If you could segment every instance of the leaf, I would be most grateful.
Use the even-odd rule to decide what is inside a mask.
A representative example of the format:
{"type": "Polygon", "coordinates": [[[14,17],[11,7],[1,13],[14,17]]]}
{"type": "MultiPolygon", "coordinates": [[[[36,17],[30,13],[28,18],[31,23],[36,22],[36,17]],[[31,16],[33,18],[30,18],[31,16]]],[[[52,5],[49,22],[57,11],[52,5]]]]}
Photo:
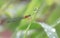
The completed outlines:
{"type": "Polygon", "coordinates": [[[56,25],[55,28],[59,38],[60,38],[60,29],[59,31],[60,27],[60,23],[56,25]]]}
{"type": "Polygon", "coordinates": [[[48,38],[47,33],[46,35],[45,30],[44,32],[42,28],[41,27],[40,31],[35,32],[31,34],[30,38],[48,38]]]}
{"type": "MultiPolygon", "coordinates": [[[[40,25],[36,23],[32,23],[30,29],[38,29],[42,27],[40,25]]],[[[25,30],[28,26],[29,24],[27,22],[26,24],[19,26],[18,25],[18,30],[25,30]]]]}
{"type": "Polygon", "coordinates": [[[32,0],[28,6],[25,12],[24,16],[29,15],[31,15],[35,12],[33,11],[37,11],[37,10],[40,6],[42,2],[42,0],[32,0]]]}

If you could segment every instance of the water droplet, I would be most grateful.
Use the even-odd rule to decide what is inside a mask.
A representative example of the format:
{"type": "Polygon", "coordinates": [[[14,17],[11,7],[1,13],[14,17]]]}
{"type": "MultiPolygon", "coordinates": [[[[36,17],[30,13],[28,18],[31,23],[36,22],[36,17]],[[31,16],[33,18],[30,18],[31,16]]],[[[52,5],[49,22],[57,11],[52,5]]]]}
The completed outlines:
{"type": "Polygon", "coordinates": [[[58,36],[56,32],[55,28],[54,28],[51,26],[47,24],[43,23],[39,23],[44,29],[44,30],[48,36],[50,38],[58,38],[58,36]]]}

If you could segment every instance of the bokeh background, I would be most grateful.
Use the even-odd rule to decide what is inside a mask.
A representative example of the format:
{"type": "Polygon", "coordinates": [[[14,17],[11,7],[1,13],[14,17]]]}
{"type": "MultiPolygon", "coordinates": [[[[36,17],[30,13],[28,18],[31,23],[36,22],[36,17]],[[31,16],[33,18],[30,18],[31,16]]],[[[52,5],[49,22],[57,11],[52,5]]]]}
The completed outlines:
{"type": "Polygon", "coordinates": [[[0,38],[60,38],[60,0],[0,0],[0,38]]]}

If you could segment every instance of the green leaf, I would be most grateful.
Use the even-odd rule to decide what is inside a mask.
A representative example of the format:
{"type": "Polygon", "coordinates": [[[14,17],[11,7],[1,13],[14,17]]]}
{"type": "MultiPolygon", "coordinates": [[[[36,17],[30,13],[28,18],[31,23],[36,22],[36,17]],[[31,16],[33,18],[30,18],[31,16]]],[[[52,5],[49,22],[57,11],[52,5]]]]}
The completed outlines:
{"type": "Polygon", "coordinates": [[[60,22],[59,24],[55,26],[56,31],[59,38],[60,38],[60,22]]]}
{"type": "Polygon", "coordinates": [[[33,33],[32,34],[30,37],[31,38],[48,38],[47,33],[46,35],[45,31],[42,30],[44,29],[39,29],[41,30],[33,33]]]}
{"type": "MultiPolygon", "coordinates": [[[[32,23],[30,28],[28,29],[38,29],[42,27],[37,23],[32,23]]],[[[27,28],[29,24],[27,22],[26,24],[22,23],[25,25],[18,26],[18,30],[25,30],[27,28]]]]}
{"type": "Polygon", "coordinates": [[[42,1],[43,0],[32,0],[28,6],[26,10],[24,15],[31,15],[35,13],[34,11],[36,10],[36,12],[38,8],[40,8],[42,1]]]}

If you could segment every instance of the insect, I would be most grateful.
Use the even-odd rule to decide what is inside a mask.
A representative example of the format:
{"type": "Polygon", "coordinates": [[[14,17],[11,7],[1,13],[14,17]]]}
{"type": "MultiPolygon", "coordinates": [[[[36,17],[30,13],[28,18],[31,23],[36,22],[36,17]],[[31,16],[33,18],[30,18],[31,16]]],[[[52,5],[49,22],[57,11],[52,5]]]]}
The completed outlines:
{"type": "Polygon", "coordinates": [[[26,15],[28,16],[24,16],[24,18],[27,18],[31,16],[32,15],[26,15]]]}
{"type": "Polygon", "coordinates": [[[6,19],[0,19],[0,25],[5,23],[6,21],[8,23],[13,22],[17,22],[15,21],[25,19],[30,17],[32,15],[27,15],[23,17],[18,17],[10,19],[4,18],[6,19]]]}

